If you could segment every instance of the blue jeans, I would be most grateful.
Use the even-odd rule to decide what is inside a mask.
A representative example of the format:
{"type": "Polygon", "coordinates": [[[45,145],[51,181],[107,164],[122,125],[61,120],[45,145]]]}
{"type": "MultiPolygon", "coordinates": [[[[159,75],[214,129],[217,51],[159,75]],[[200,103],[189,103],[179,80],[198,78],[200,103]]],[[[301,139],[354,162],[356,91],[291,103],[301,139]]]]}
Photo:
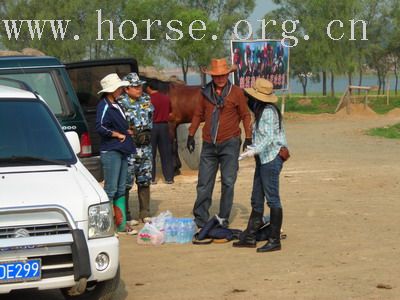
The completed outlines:
{"type": "Polygon", "coordinates": [[[110,201],[111,201],[125,195],[125,189],[127,177],[127,170],[128,164],[127,155],[117,151],[105,151],[100,153],[101,161],[103,166],[104,176],[104,189],[110,201]]]}
{"type": "Polygon", "coordinates": [[[240,150],[240,140],[238,136],[216,145],[203,141],[203,144],[200,158],[197,189],[197,197],[194,205],[193,212],[196,224],[200,227],[203,227],[209,218],[209,209],[212,203],[212,195],[216,178],[216,174],[219,166],[221,173],[221,197],[220,202],[219,217],[228,220],[229,218],[233,202],[234,192],[234,186],[236,181],[238,168],[238,158],[240,150]]]}
{"type": "Polygon", "coordinates": [[[281,204],[279,192],[279,179],[280,173],[283,165],[283,161],[278,154],[273,160],[265,164],[261,164],[260,159],[256,156],[256,167],[254,175],[253,183],[253,187],[251,199],[251,206],[255,211],[263,213],[264,211],[264,203],[266,198],[267,204],[270,208],[282,208],[281,204]]]}

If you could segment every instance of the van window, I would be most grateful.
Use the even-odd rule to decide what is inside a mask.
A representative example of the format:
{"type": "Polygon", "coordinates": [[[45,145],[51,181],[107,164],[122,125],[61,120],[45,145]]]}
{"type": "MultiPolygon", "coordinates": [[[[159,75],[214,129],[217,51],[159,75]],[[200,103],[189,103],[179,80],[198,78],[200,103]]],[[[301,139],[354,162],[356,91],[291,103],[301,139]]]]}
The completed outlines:
{"type": "Polygon", "coordinates": [[[62,108],[60,95],[58,94],[57,90],[53,76],[51,72],[39,71],[32,71],[21,73],[4,73],[7,71],[0,71],[0,84],[17,88],[22,88],[18,82],[14,82],[6,79],[12,79],[24,82],[30,86],[33,90],[40,94],[55,114],[58,115],[65,113],[62,108]]]}
{"type": "Polygon", "coordinates": [[[68,143],[61,130],[57,125],[57,121],[43,103],[35,101],[13,99],[11,100],[0,100],[0,161],[14,156],[21,157],[37,157],[46,159],[59,160],[69,163],[73,163],[76,159],[68,145],[68,143]]]}
{"type": "Polygon", "coordinates": [[[117,73],[121,78],[125,76],[131,72],[131,65],[127,64],[112,64],[114,65],[96,66],[91,66],[75,68],[69,68],[68,71],[69,76],[79,99],[80,103],[85,111],[96,108],[100,97],[97,93],[101,90],[100,82],[102,78],[111,73],[117,73]]]}

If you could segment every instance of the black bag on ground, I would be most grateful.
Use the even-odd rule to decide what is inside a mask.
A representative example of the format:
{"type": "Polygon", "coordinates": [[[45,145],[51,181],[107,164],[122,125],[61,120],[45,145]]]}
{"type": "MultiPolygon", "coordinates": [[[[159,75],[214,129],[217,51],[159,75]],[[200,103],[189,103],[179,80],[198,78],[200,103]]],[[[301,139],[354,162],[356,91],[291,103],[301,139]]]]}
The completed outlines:
{"type": "Polygon", "coordinates": [[[213,216],[205,225],[194,237],[193,244],[204,244],[211,243],[213,239],[225,239],[229,241],[233,240],[238,239],[240,234],[242,231],[238,229],[231,229],[223,227],[219,222],[217,216],[213,216]],[[204,240],[204,243],[200,242],[204,240]]]}

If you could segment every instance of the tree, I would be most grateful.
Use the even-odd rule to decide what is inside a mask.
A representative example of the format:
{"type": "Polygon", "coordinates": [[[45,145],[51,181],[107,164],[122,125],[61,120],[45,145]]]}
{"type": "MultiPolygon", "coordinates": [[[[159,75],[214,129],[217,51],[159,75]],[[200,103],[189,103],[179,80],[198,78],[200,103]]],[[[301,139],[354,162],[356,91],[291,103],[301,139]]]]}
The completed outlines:
{"type": "Polygon", "coordinates": [[[222,47],[222,42],[217,40],[212,40],[212,33],[217,31],[217,23],[210,21],[204,21],[205,28],[200,21],[194,23],[194,20],[207,20],[205,13],[199,10],[188,10],[182,6],[181,10],[175,13],[175,18],[182,22],[182,28],[189,29],[190,24],[194,24],[193,29],[207,28],[207,31],[193,31],[190,36],[189,31],[184,32],[179,37],[178,34],[171,35],[172,40],[166,41],[166,57],[172,62],[181,66],[184,81],[187,82],[187,74],[189,67],[200,66],[207,63],[208,58],[217,48],[222,47]]]}
{"type": "Polygon", "coordinates": [[[55,38],[48,22],[44,27],[44,31],[40,39],[36,34],[35,38],[31,36],[26,23],[21,26],[22,30],[17,40],[13,38],[9,39],[4,27],[1,27],[1,40],[5,47],[12,50],[20,50],[26,47],[36,48],[50,55],[58,57],[65,61],[69,61],[87,58],[94,58],[109,57],[113,52],[113,43],[108,39],[109,33],[104,34],[105,38],[103,41],[96,41],[97,37],[97,15],[96,10],[100,8],[103,12],[103,17],[108,18],[116,22],[125,0],[115,0],[112,4],[108,1],[102,0],[97,0],[86,2],[83,6],[81,0],[58,1],[46,0],[39,1],[23,0],[11,1],[3,2],[0,12],[3,20],[39,20],[39,26],[43,25],[44,20],[63,20],[64,25],[70,20],[68,24],[64,40],[59,36],[55,38]]]}
{"type": "MultiPolygon", "coordinates": [[[[234,0],[178,0],[176,1],[188,10],[193,9],[198,9],[204,13],[207,20],[210,24],[216,24],[217,27],[214,34],[218,37],[218,41],[210,40],[208,46],[202,49],[202,57],[196,56],[196,61],[198,69],[208,64],[212,57],[221,57],[228,56],[230,47],[229,43],[234,29],[234,25],[240,20],[246,19],[254,9],[255,5],[255,0],[240,0],[242,1],[234,0]]],[[[205,74],[202,74],[202,82],[205,83],[205,74]]],[[[238,31],[243,33],[244,27],[240,27],[238,31]]]]}

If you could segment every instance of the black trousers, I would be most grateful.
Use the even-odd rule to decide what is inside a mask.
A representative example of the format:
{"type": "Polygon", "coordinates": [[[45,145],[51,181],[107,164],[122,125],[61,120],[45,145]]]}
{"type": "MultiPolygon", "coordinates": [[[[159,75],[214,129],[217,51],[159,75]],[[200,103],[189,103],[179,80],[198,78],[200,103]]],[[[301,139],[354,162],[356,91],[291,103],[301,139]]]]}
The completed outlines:
{"type": "Polygon", "coordinates": [[[169,134],[169,128],[168,123],[153,123],[152,133],[151,137],[152,151],[153,160],[152,177],[153,182],[156,177],[156,159],[157,149],[159,150],[162,167],[162,172],[164,177],[166,181],[172,181],[174,176],[173,167],[172,144],[169,134]]]}

